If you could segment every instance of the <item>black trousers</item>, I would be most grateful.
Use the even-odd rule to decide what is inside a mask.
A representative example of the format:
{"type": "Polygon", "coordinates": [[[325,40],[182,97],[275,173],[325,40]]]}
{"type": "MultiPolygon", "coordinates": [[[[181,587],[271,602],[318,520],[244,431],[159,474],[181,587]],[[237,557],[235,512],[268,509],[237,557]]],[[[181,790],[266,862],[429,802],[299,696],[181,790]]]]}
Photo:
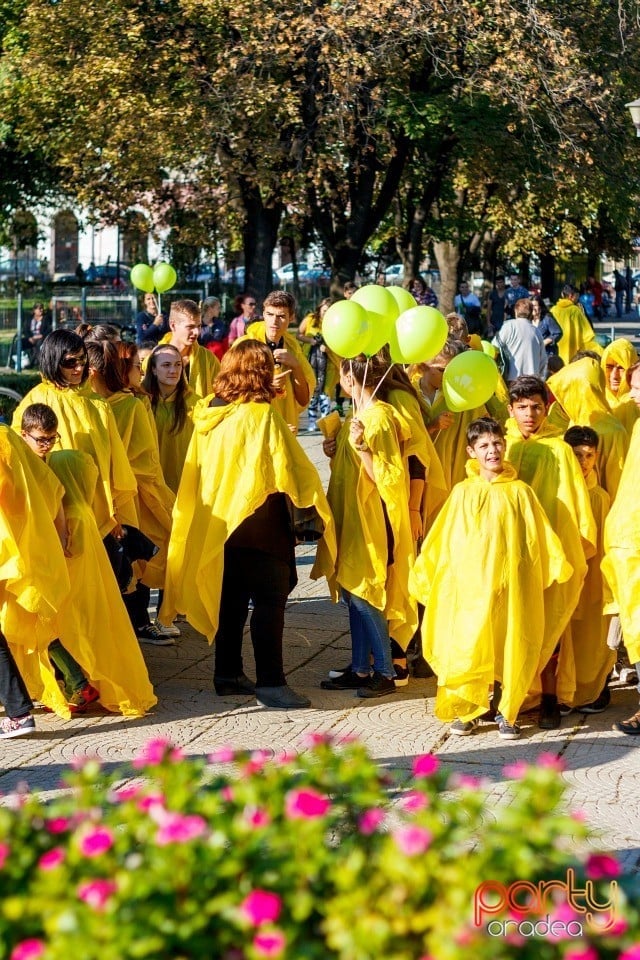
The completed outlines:
{"type": "Polygon", "coordinates": [[[33,706],[22,677],[19,672],[4,635],[0,631],[0,702],[4,707],[8,718],[20,718],[29,714],[33,706]]]}
{"type": "Polygon", "coordinates": [[[226,546],[225,550],[223,579],[219,625],[215,645],[215,676],[227,678],[238,676],[243,670],[242,647],[243,633],[250,602],[254,602],[250,622],[250,630],[256,665],[256,687],[279,687],[285,684],[282,647],[285,609],[291,582],[291,570],[288,562],[260,551],[226,546]]]}

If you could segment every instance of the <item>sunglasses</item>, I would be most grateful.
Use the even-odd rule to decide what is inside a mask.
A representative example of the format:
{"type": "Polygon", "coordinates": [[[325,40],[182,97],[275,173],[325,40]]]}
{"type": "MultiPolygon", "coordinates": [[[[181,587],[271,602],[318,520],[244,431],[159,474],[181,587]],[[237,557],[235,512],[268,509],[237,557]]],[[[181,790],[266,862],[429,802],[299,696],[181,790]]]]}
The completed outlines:
{"type": "Polygon", "coordinates": [[[74,369],[80,366],[84,367],[87,362],[87,357],[86,355],[83,357],[67,357],[63,358],[60,362],[60,367],[69,370],[74,369]]]}
{"type": "Polygon", "coordinates": [[[39,447],[46,448],[51,447],[61,439],[60,433],[57,433],[52,436],[47,437],[39,436],[35,436],[27,433],[26,435],[36,443],[39,447]]]}

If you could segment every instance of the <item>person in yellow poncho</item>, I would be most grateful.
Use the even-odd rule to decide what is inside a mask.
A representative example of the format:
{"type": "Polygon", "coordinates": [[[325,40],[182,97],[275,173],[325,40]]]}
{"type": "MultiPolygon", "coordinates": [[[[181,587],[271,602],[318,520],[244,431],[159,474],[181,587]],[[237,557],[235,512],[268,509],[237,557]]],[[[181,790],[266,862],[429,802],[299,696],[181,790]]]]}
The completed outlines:
{"type": "Polygon", "coordinates": [[[314,508],[324,524],[323,545],[329,558],[335,558],[336,549],[334,524],[320,478],[271,401],[275,395],[273,358],[268,346],[246,339],[225,354],[215,386],[215,397],[200,401],[194,413],[194,432],[176,501],[161,621],[168,624],[179,611],[211,642],[216,637],[214,685],[218,695],[254,693],[260,705],[291,710],[311,705],[308,699],[287,686],[283,665],[283,630],[286,599],[295,581],[294,542],[290,508],[314,508]],[[249,602],[254,601],[250,624],[257,674],[255,686],[244,674],[241,649],[249,602]]]}
{"type": "Polygon", "coordinates": [[[194,410],[201,397],[191,391],[184,375],[179,351],[169,344],[156,347],[149,357],[142,386],[149,396],[157,430],[160,460],[165,481],[172,491],[177,494],[187,453],[193,430],[193,416],[194,410]]]}
{"type": "Polygon", "coordinates": [[[562,289],[560,298],[551,309],[551,313],[556,320],[562,331],[562,336],[558,342],[558,354],[565,364],[569,364],[578,351],[586,349],[602,354],[602,348],[596,340],[594,331],[582,309],[578,304],[579,293],[573,285],[567,283],[562,289]]]}
{"type": "Polygon", "coordinates": [[[442,720],[455,720],[449,731],[459,736],[472,733],[489,706],[489,689],[493,685],[493,701],[500,738],[511,740],[519,738],[518,713],[542,665],[545,617],[544,594],[553,582],[565,582],[572,573],[560,543],[530,486],[518,479],[514,467],[504,461],[505,442],[502,427],[492,418],[479,418],[468,427],[468,479],[456,485],[426,539],[409,579],[412,594],[426,607],[422,630],[424,652],[439,678],[435,714],[442,720]]]}
{"type": "Polygon", "coordinates": [[[79,391],[89,375],[85,344],[78,335],[61,328],[52,332],[43,342],[39,359],[43,382],[31,390],[14,411],[12,427],[20,433],[22,415],[26,407],[33,403],[42,403],[52,408],[57,416],[62,449],[76,449],[88,453],[94,460],[98,469],[98,481],[92,505],[101,537],[113,533],[120,536],[125,522],[137,526],[137,514],[135,508],[136,482],[109,406],[101,400],[91,400],[79,391]]]}
{"type": "Polygon", "coordinates": [[[68,719],[70,712],[61,693],[48,656],[48,646],[56,636],[55,618],[71,589],[63,549],[67,541],[67,530],[62,506],[63,488],[53,473],[28,447],[20,436],[4,425],[0,425],[0,700],[5,706],[7,716],[0,720],[0,738],[23,736],[35,730],[28,687],[39,694],[44,703],[68,719]]]}
{"type": "Polygon", "coordinates": [[[323,441],[323,449],[332,459],[328,497],[336,522],[338,541],[337,565],[333,565],[326,551],[319,546],[311,577],[327,576],[335,602],[340,592],[348,607],[352,644],[352,666],[336,679],[322,682],[325,689],[356,689],[360,697],[378,697],[393,693],[395,688],[390,636],[405,650],[417,627],[417,607],[408,592],[408,576],[415,554],[409,511],[406,473],[401,446],[410,440],[410,426],[383,398],[387,395],[383,378],[388,366],[376,356],[369,358],[360,356],[341,363],[341,385],[345,393],[353,398],[356,415],[344,423],[336,439],[323,441]],[[373,659],[373,672],[370,676],[370,655],[373,659]]]}
{"type": "Polygon", "coordinates": [[[170,344],[178,349],[182,357],[185,375],[190,389],[199,396],[206,397],[212,392],[213,383],[220,369],[220,362],[214,354],[198,343],[198,339],[201,333],[201,320],[198,304],[191,300],[179,300],[173,302],[170,309],[169,320],[170,332],[159,341],[159,345],[170,344]]]}
{"type": "MultiPolygon", "coordinates": [[[[542,729],[556,729],[561,723],[558,700],[568,706],[574,702],[577,666],[574,662],[568,627],[579,600],[587,569],[587,559],[596,553],[597,532],[586,484],[576,459],[570,448],[547,421],[548,395],[544,381],[527,375],[518,379],[510,385],[511,417],[506,424],[507,458],[515,468],[519,478],[529,484],[536,494],[556,534],[561,538],[566,557],[573,570],[571,577],[565,581],[554,583],[545,593],[544,641],[542,654],[543,668],[540,679],[542,692],[539,725],[542,729]]],[[[540,683],[532,687],[532,698],[540,701],[540,683]]]]}
{"type": "Polygon", "coordinates": [[[301,323],[298,332],[298,339],[304,344],[303,351],[309,362],[316,379],[316,385],[308,408],[309,422],[308,429],[311,433],[317,429],[316,422],[319,413],[321,417],[327,416],[331,409],[331,398],[334,394],[339,378],[339,358],[325,343],[322,337],[322,319],[332,302],[331,298],[323,298],[316,309],[305,317],[301,323]]]}
{"type": "MultiPolygon", "coordinates": [[[[638,479],[640,475],[640,420],[634,428],[617,495],[605,522],[603,573],[612,592],[619,613],[623,635],[631,663],[635,664],[640,676],[640,572],[640,499],[638,495],[638,479]]],[[[640,735],[640,709],[634,715],[613,725],[616,730],[628,735],[640,735]]]]}
{"type": "Polygon", "coordinates": [[[588,561],[588,570],[579,602],[571,622],[571,637],[574,648],[574,661],[578,666],[574,702],[578,705],[576,709],[586,713],[601,713],[610,703],[608,679],[617,655],[607,644],[609,618],[604,615],[605,599],[601,569],[605,520],[610,508],[611,498],[597,482],[596,464],[598,441],[598,436],[591,427],[573,426],[565,433],[564,440],[571,446],[578,461],[588,488],[590,501],[597,529],[597,552],[588,561]]]}
{"type": "Polygon", "coordinates": [[[626,375],[627,371],[638,362],[638,355],[634,346],[627,340],[622,337],[611,342],[604,350],[602,355],[601,364],[605,374],[606,382],[605,398],[613,414],[622,424],[630,436],[636,421],[640,415],[638,407],[629,393],[629,386],[626,375]]]}
{"type": "MultiPolygon", "coordinates": [[[[48,455],[44,440],[55,438],[57,430],[54,411],[39,404],[28,407],[23,416],[23,438],[38,457],[48,456],[47,463],[64,488],[63,506],[68,536],[66,561],[71,587],[55,618],[59,646],[70,656],[83,681],[70,699],[71,713],[84,712],[89,704],[98,698],[106,709],[128,716],[142,716],[157,702],[111,566],[99,534],[91,506],[98,470],[89,455],[78,451],[55,451],[48,455]]],[[[61,668],[66,682],[69,668],[68,656],[60,663],[51,646],[50,656],[61,668]]],[[[36,688],[33,695],[40,699],[42,691],[36,688]]]]}
{"type": "Polygon", "coordinates": [[[628,434],[622,425],[611,413],[604,396],[605,379],[603,370],[598,362],[587,356],[568,365],[548,379],[548,384],[558,403],[569,418],[571,425],[591,426],[599,436],[597,468],[600,484],[609,494],[611,498],[615,498],[629,442],[628,434]]]}
{"type": "Polygon", "coordinates": [[[295,316],[296,300],[291,294],[281,291],[272,291],[265,299],[263,307],[263,320],[252,324],[248,327],[244,338],[234,341],[235,345],[248,337],[267,344],[272,351],[275,363],[275,378],[276,396],[274,403],[293,433],[297,433],[299,416],[308,405],[316,385],[315,375],[299,344],[294,335],[288,332],[288,328],[295,316]]]}

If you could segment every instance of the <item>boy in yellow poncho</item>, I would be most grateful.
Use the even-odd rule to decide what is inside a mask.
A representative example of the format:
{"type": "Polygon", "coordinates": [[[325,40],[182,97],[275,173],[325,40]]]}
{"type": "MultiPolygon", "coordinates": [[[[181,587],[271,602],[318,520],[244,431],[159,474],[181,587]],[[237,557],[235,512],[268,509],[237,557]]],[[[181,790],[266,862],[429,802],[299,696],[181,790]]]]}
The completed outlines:
{"type": "Polygon", "coordinates": [[[578,305],[579,293],[573,285],[567,283],[562,289],[560,298],[551,309],[551,313],[556,320],[562,331],[562,336],[558,342],[558,354],[567,365],[571,362],[576,353],[585,349],[592,350],[602,355],[602,348],[596,340],[594,332],[582,308],[578,305]]]}
{"type": "Polygon", "coordinates": [[[601,361],[606,380],[606,389],[605,394],[606,400],[614,416],[623,424],[630,438],[636,420],[640,415],[638,407],[629,393],[629,386],[626,375],[627,371],[638,362],[638,355],[634,346],[627,339],[619,338],[610,343],[604,350],[601,361]]]}
{"type": "MultiPolygon", "coordinates": [[[[91,456],[77,451],[64,450],[48,454],[48,465],[64,487],[63,505],[68,535],[66,562],[72,589],[58,611],[55,622],[60,643],[90,680],[71,697],[72,707],[84,708],[97,697],[106,709],[128,716],[143,716],[157,701],[150,683],[145,663],[133,631],[91,509],[97,471],[91,456]]],[[[55,415],[51,409],[39,404],[28,407],[23,414],[23,438],[38,457],[45,458],[48,450],[43,441],[56,436],[55,415]]]]}
{"type": "Polygon", "coordinates": [[[597,552],[588,561],[588,570],[579,602],[572,618],[570,629],[576,667],[576,687],[574,702],[579,705],[576,709],[586,713],[600,713],[606,708],[611,700],[607,684],[609,675],[615,662],[616,653],[606,645],[609,618],[604,615],[605,600],[602,575],[600,567],[604,550],[603,546],[605,521],[611,505],[611,498],[597,482],[596,463],[598,443],[598,436],[591,427],[573,426],[565,433],[564,440],[571,446],[578,461],[587,485],[592,509],[597,529],[597,552]]]}
{"type": "Polygon", "coordinates": [[[591,426],[599,436],[597,469],[600,483],[613,500],[616,494],[628,446],[629,438],[623,426],[611,413],[604,396],[605,380],[604,373],[598,362],[587,356],[568,365],[548,379],[548,385],[558,403],[569,418],[571,425],[591,426]]]}
{"type": "Polygon", "coordinates": [[[457,735],[472,734],[489,705],[489,688],[494,685],[493,703],[500,737],[511,741],[520,737],[517,715],[543,663],[545,616],[544,594],[553,582],[565,582],[571,574],[563,549],[534,493],[527,484],[517,479],[514,468],[504,461],[505,442],[502,427],[492,418],[479,418],[468,427],[469,478],[455,486],[426,539],[409,579],[412,594],[426,607],[423,623],[423,649],[439,680],[435,712],[441,720],[455,720],[449,731],[457,735]]]}
{"type": "MultiPolygon", "coordinates": [[[[587,560],[596,550],[597,532],[586,485],[575,456],[547,420],[548,398],[545,382],[536,377],[520,377],[510,385],[510,418],[506,424],[507,457],[516,469],[519,478],[529,484],[536,494],[555,532],[561,538],[566,557],[573,571],[569,580],[554,583],[545,593],[545,621],[541,679],[542,695],[539,724],[542,729],[556,729],[561,723],[558,699],[565,704],[574,703],[576,668],[573,658],[573,647],[565,633],[578,603],[587,570],[587,560]]],[[[540,700],[540,685],[536,683],[531,691],[535,699],[540,700]]]]}
{"type": "Polygon", "coordinates": [[[282,661],[282,636],[286,598],[295,580],[294,542],[287,504],[301,508],[313,506],[325,525],[322,543],[330,557],[335,557],[335,531],[329,507],[317,472],[271,402],[275,393],[272,351],[253,340],[243,340],[225,354],[213,398],[200,401],[194,413],[194,432],[176,501],[161,622],[170,622],[179,611],[211,642],[216,635],[216,669],[213,682],[219,695],[254,692],[260,704],[278,708],[309,707],[309,701],[285,685],[282,661]],[[258,676],[255,687],[243,673],[241,651],[243,630],[250,598],[254,605],[250,623],[258,676]]]}
{"type": "Polygon", "coordinates": [[[159,345],[168,343],[176,347],[182,356],[185,375],[190,388],[196,394],[203,397],[211,394],[213,383],[220,369],[220,362],[212,352],[199,345],[198,340],[201,333],[201,319],[198,304],[191,300],[179,300],[173,302],[170,309],[169,320],[170,332],[159,341],[159,345]]]}
{"type": "Polygon", "coordinates": [[[275,363],[275,376],[274,381],[277,393],[274,403],[293,433],[297,434],[299,415],[306,409],[315,390],[316,382],[315,376],[311,367],[294,335],[288,332],[288,327],[295,317],[296,301],[291,294],[281,291],[272,291],[265,299],[263,307],[263,320],[251,324],[247,329],[245,337],[235,342],[248,338],[267,344],[272,351],[275,363]]]}
{"type": "MultiPolygon", "coordinates": [[[[603,572],[613,595],[619,613],[623,635],[631,663],[635,664],[640,676],[640,557],[640,499],[638,495],[638,479],[640,475],[640,420],[634,428],[617,495],[605,522],[603,572]]],[[[614,725],[614,729],[628,735],[640,735],[640,709],[632,716],[614,725]]]]}
{"type": "Polygon", "coordinates": [[[352,642],[352,666],[335,680],[323,681],[323,688],[357,690],[359,697],[380,697],[395,691],[395,672],[392,664],[390,635],[404,651],[416,630],[418,609],[408,593],[408,576],[415,554],[408,503],[407,480],[401,445],[409,440],[410,427],[388,403],[379,398],[387,396],[382,381],[388,365],[375,356],[368,359],[361,355],[341,364],[341,385],[344,392],[353,398],[357,415],[343,424],[336,440],[324,440],[323,449],[332,459],[328,497],[336,522],[338,541],[337,565],[320,546],[311,577],[326,576],[335,602],[341,593],[348,607],[352,642]],[[373,672],[370,676],[370,655],[373,659],[373,672]]]}
{"type": "Polygon", "coordinates": [[[31,703],[28,691],[67,719],[70,712],[61,693],[48,656],[49,643],[56,637],[55,617],[69,593],[70,585],[63,550],[67,535],[62,503],[64,490],[53,473],[27,446],[21,437],[4,425],[0,425],[0,650],[2,663],[1,692],[8,715],[0,723],[0,737],[11,737],[33,732],[35,725],[30,715],[31,703]]]}

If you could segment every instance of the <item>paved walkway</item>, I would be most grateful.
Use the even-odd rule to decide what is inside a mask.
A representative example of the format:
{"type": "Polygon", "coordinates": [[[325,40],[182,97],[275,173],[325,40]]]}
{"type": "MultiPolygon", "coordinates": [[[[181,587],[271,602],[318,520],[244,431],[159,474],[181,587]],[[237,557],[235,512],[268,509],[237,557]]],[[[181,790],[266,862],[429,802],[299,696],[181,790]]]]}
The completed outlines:
{"type": "MultiPolygon", "coordinates": [[[[602,832],[602,845],[620,853],[628,870],[640,871],[640,823],[638,796],[640,777],[640,739],[624,737],[611,729],[612,721],[626,717],[638,707],[636,690],[613,687],[612,707],[597,716],[574,714],[564,719],[560,731],[539,732],[532,718],[524,718],[521,741],[501,742],[493,725],[485,724],[470,738],[449,738],[446,727],[433,716],[435,680],[415,680],[392,696],[375,701],[359,701],[353,693],[320,691],[319,683],[331,666],[349,663],[350,651],[346,610],[329,602],[325,583],[309,581],[313,549],[298,548],[299,582],[288,609],[285,641],[288,682],[311,698],[313,709],[287,712],[263,709],[248,697],[217,698],[212,687],[212,652],[203,639],[184,624],[183,637],[174,647],[143,647],[160,704],[143,720],[128,720],[98,712],[65,722],[49,714],[37,713],[37,735],[1,743],[0,791],[5,793],[25,781],[31,788],[49,792],[57,788],[61,771],[75,758],[95,754],[110,768],[129,760],[149,737],[168,736],[189,754],[206,754],[223,745],[274,752],[295,746],[306,732],[325,731],[358,736],[382,765],[408,771],[414,756],[432,750],[452,769],[486,778],[494,802],[489,807],[495,811],[506,795],[502,767],[518,758],[533,763],[539,754],[551,751],[564,757],[570,807],[584,809],[588,820],[602,832]]],[[[300,441],[327,476],[318,435],[306,435],[300,441]]],[[[247,672],[251,674],[250,647],[247,643],[247,672]]]]}

